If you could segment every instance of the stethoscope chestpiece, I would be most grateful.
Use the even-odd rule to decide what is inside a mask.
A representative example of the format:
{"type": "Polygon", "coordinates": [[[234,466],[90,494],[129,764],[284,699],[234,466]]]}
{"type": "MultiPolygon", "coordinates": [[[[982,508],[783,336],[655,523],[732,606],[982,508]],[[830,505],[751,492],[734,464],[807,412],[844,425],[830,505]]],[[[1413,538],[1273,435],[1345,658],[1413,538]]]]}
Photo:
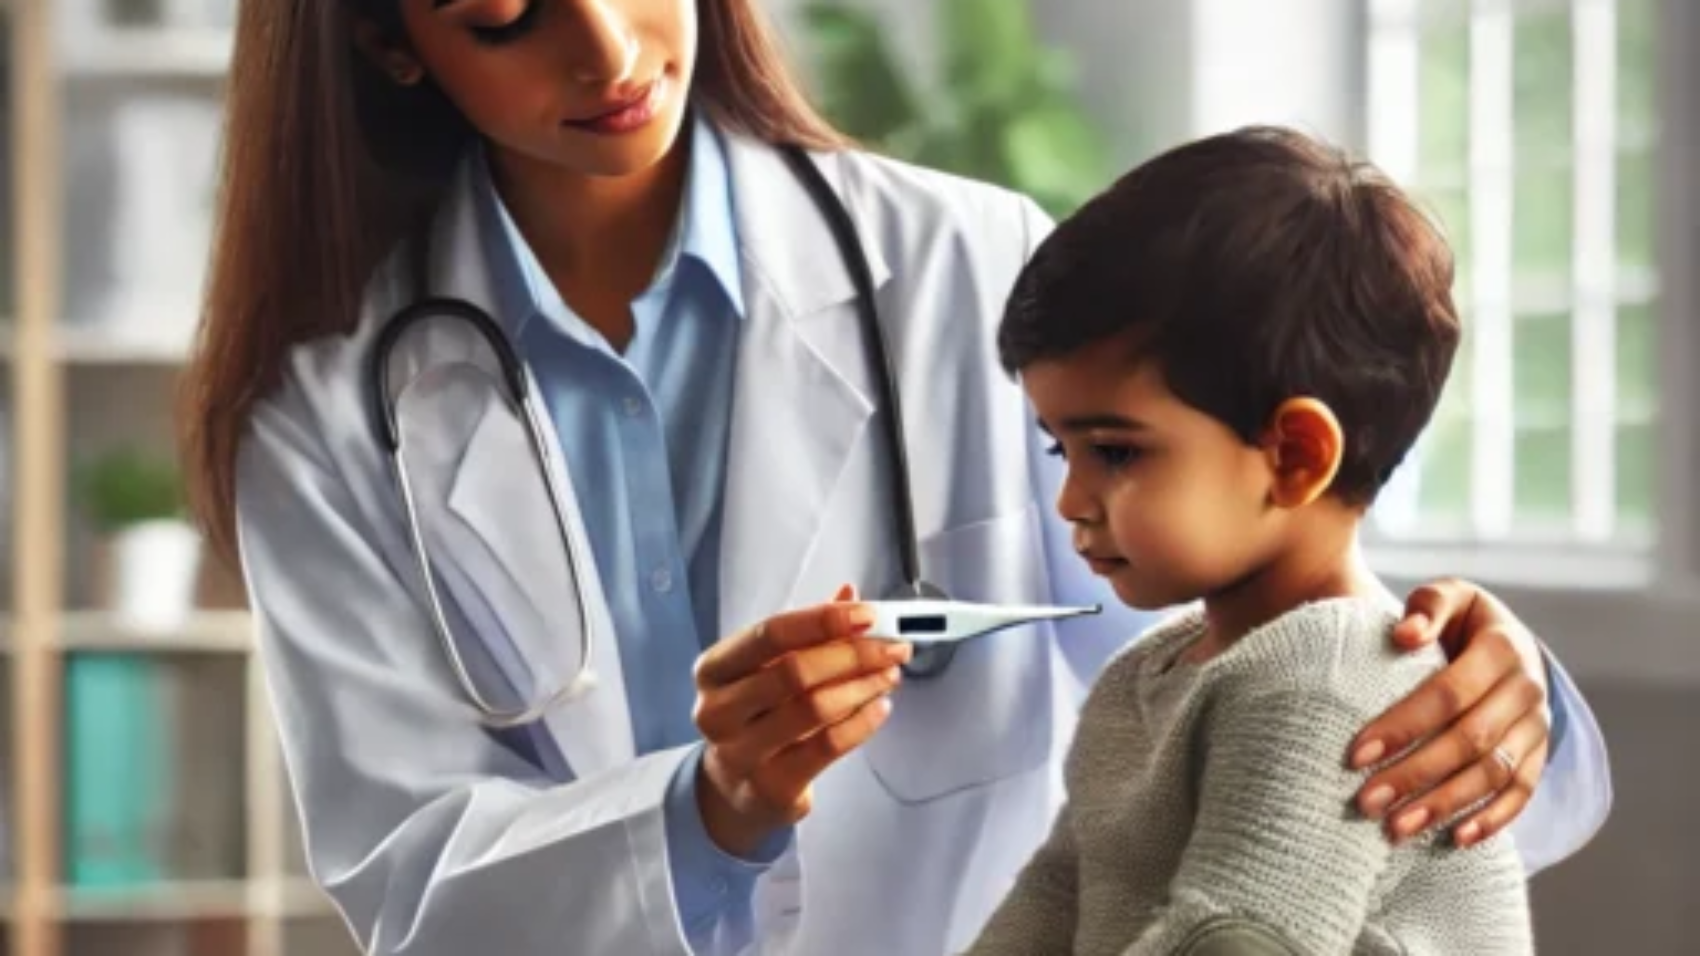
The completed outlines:
{"type": "MultiPolygon", "coordinates": [[[[910,661],[901,668],[905,679],[926,681],[938,678],[949,668],[957,652],[957,645],[953,643],[913,644],[913,654],[910,661]]],[[[885,600],[896,601],[925,600],[949,600],[949,595],[942,589],[924,579],[913,584],[901,584],[885,596],[885,600]]]]}

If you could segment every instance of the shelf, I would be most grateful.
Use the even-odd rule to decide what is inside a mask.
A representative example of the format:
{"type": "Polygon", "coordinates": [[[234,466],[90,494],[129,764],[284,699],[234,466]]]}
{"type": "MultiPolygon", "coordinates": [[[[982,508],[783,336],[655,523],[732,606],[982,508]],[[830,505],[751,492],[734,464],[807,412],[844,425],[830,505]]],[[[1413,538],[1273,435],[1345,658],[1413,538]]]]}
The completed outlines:
{"type": "Polygon", "coordinates": [[[68,651],[139,651],[247,653],[252,645],[252,617],[247,611],[204,611],[196,613],[184,627],[163,634],[135,633],[116,625],[108,614],[96,611],[67,612],[62,618],[63,626],[56,647],[68,651]]]}
{"type": "MultiPolygon", "coordinates": [[[[143,338],[133,335],[121,335],[98,325],[84,326],[66,323],[54,330],[51,348],[52,357],[62,363],[76,365],[178,365],[187,359],[190,343],[186,333],[181,335],[156,335],[143,338]]],[[[17,352],[14,327],[8,321],[0,324],[0,360],[13,360],[17,352]]]]}
{"type": "MultiPolygon", "coordinates": [[[[309,880],[299,879],[273,883],[237,880],[166,883],[147,887],[100,890],[63,887],[50,896],[47,907],[52,918],[70,922],[165,922],[247,917],[261,915],[288,918],[334,914],[336,910],[327,896],[309,880]]],[[[11,894],[0,894],[0,923],[11,921],[13,900],[11,894]]]]}
{"type": "Polygon", "coordinates": [[[117,80],[154,78],[216,80],[225,77],[230,64],[233,33],[226,29],[119,28],[79,38],[63,54],[66,74],[76,78],[117,80]]]}
{"type": "MultiPolygon", "coordinates": [[[[204,611],[196,613],[183,628],[160,634],[132,632],[119,625],[107,613],[96,611],[74,611],[62,614],[60,634],[51,646],[53,650],[64,652],[194,653],[245,654],[251,651],[253,620],[248,611],[204,611]]],[[[11,641],[0,637],[0,654],[11,653],[11,641]]]]}

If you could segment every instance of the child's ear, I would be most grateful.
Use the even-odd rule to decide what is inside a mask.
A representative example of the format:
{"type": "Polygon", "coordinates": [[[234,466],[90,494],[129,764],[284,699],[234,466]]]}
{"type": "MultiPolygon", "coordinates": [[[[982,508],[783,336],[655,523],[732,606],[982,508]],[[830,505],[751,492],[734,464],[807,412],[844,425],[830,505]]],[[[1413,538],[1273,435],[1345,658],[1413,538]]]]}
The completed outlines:
{"type": "Polygon", "coordinates": [[[1263,436],[1262,446],[1271,468],[1271,494],[1273,502],[1277,507],[1298,508],[1311,503],[1328,491],[1339,468],[1344,454],[1344,436],[1337,418],[1325,404],[1313,398],[1293,398],[1283,403],[1272,416],[1263,436]]]}
{"type": "Polygon", "coordinates": [[[398,86],[414,86],[424,78],[424,68],[404,39],[396,37],[371,20],[357,17],[353,24],[354,45],[377,69],[385,74],[398,86]]]}

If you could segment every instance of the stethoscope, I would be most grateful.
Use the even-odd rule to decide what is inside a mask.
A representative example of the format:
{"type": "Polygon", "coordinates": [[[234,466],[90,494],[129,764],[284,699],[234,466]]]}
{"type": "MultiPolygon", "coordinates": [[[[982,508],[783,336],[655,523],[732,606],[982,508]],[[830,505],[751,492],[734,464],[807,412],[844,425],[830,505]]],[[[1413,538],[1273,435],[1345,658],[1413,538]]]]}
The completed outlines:
{"type": "MultiPolygon", "coordinates": [[[[594,633],[579,571],[589,559],[586,548],[566,519],[565,497],[556,478],[528,373],[507,335],[487,312],[468,301],[427,295],[423,254],[415,258],[416,301],[399,311],[384,328],[373,349],[371,378],[382,444],[388,454],[404,510],[410,545],[422,580],[434,630],[456,677],[486,724],[497,728],[527,725],[594,688],[593,653],[594,633]],[[480,692],[457,648],[432,569],[407,472],[390,372],[390,353],[407,330],[424,319],[459,319],[482,335],[496,359],[510,410],[523,420],[532,451],[545,477],[546,489],[565,548],[578,606],[580,657],[576,676],[558,689],[517,710],[500,708],[480,692]]],[[[887,473],[902,579],[886,596],[889,601],[946,601],[945,591],[922,577],[900,398],[891,354],[877,310],[870,267],[848,211],[815,164],[800,147],[786,146],[779,149],[826,219],[855,287],[858,313],[872,352],[884,408],[885,439],[891,464],[887,473]]],[[[911,679],[929,680],[946,672],[956,654],[956,641],[918,641],[906,672],[911,679]]]]}

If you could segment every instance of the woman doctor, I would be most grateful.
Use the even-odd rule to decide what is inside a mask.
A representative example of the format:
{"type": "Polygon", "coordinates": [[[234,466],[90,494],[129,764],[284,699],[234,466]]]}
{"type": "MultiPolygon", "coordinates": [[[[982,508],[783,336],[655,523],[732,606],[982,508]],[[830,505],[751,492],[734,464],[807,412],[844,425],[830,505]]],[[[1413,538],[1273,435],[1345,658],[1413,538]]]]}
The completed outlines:
{"type": "MultiPolygon", "coordinates": [[[[859,229],[903,400],[919,555],[928,579],[959,600],[1113,604],[1084,568],[1052,508],[1058,479],[1017,388],[997,374],[992,332],[1009,284],[1050,223],[1023,197],[852,151],[806,106],[750,0],[274,0],[242,4],[231,80],[220,228],[205,324],[186,390],[186,446],[207,531],[244,570],[312,870],[369,953],[635,956],[690,953],[943,954],[968,942],[1038,841],[1060,799],[1058,768],[1082,694],[1103,661],[1145,623],[1118,611],[966,644],[943,669],[861,634],[856,597],[883,596],[899,579],[882,408],[850,274],[820,208],[776,147],[806,146],[859,229]],[[549,461],[564,465],[566,510],[594,556],[580,567],[597,685],[518,728],[482,722],[442,648],[370,394],[373,344],[396,312],[427,293],[462,298],[489,313],[529,369],[549,461]]],[[[1589,839],[1609,806],[1604,753],[1588,709],[1513,616],[1478,589],[1452,581],[1415,592],[1407,641],[1445,640],[1454,662],[1430,687],[1364,731],[1363,760],[1436,736],[1367,783],[1362,800],[1398,837],[1482,799],[1475,837],[1512,825],[1533,870],[1563,858],[1589,839]]],[[[412,500],[456,647],[479,681],[568,678],[578,657],[575,592],[520,421],[474,369],[489,358],[463,323],[407,337],[393,360],[412,500]]]]}

